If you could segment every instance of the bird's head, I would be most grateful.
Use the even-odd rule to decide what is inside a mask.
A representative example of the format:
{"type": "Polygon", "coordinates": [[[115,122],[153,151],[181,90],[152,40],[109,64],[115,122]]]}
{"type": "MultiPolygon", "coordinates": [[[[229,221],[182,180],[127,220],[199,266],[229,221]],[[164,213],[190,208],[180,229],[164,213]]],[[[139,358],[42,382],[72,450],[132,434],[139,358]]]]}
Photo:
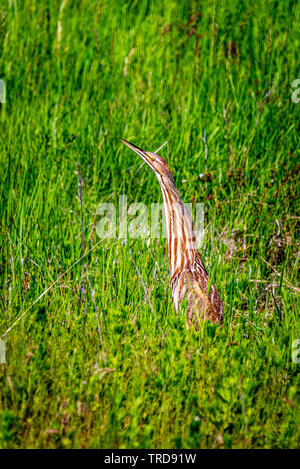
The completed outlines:
{"type": "Polygon", "coordinates": [[[139,155],[148,165],[154,172],[158,178],[162,177],[167,178],[172,178],[170,171],[167,164],[163,158],[157,154],[153,153],[143,150],[136,146],[125,140],[121,139],[121,141],[139,155]]]}

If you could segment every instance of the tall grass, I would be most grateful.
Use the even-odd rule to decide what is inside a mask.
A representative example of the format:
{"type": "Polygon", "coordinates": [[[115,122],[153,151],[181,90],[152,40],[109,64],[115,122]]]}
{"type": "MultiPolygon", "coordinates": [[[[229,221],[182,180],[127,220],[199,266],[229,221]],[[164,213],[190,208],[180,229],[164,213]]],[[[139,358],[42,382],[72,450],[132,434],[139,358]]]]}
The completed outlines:
{"type": "Polygon", "coordinates": [[[1,246],[0,331],[2,335],[55,280],[60,280],[30,309],[6,336],[6,364],[0,364],[0,448],[71,448],[117,447],[124,448],[278,448],[295,448],[299,443],[299,364],[292,360],[293,341],[300,338],[298,282],[299,254],[299,104],[292,101],[292,82],[299,77],[299,3],[291,1],[228,2],[188,1],[37,1],[3,0],[0,24],[0,78],[6,82],[6,104],[0,104],[1,246]],[[224,327],[204,323],[199,333],[186,329],[185,315],[174,315],[169,288],[166,243],[165,239],[128,239],[126,243],[117,237],[104,240],[84,258],[95,301],[85,273],[85,294],[82,288],[82,261],[78,262],[64,277],[58,277],[82,257],[81,213],[84,217],[83,234],[85,253],[99,241],[96,231],[98,205],[104,201],[118,205],[119,196],[126,193],[129,205],[137,200],[148,205],[161,201],[159,186],[148,167],[139,168],[141,161],[118,141],[123,137],[152,152],[167,140],[160,154],[167,159],[184,202],[205,203],[205,240],[200,252],[225,304],[224,327]],[[82,174],[82,213],[78,193],[78,163],[82,174]],[[134,263],[144,281],[156,318],[156,322],[134,263]],[[96,312],[100,323],[103,346],[100,341],[96,312]]]}

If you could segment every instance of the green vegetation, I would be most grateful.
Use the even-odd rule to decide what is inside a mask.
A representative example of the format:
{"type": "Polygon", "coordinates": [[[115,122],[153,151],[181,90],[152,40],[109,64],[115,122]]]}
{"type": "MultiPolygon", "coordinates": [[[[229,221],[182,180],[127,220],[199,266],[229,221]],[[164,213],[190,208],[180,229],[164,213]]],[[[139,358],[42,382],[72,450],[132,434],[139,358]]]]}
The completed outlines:
{"type": "Polygon", "coordinates": [[[299,261],[299,104],[292,101],[293,81],[299,77],[299,3],[291,1],[228,2],[188,1],[38,1],[2,0],[0,19],[0,78],[6,82],[6,104],[0,104],[0,162],[1,180],[0,337],[55,280],[59,281],[28,311],[6,336],[6,364],[0,364],[0,447],[5,448],[164,448],[296,448],[299,444],[299,364],[292,361],[293,341],[300,338],[298,273],[299,261]],[[84,222],[83,235],[85,253],[99,241],[96,231],[98,205],[104,201],[118,205],[119,195],[127,194],[128,202],[161,202],[160,188],[152,172],[136,156],[120,142],[121,137],[153,152],[166,141],[170,142],[159,153],[168,160],[184,202],[205,203],[205,238],[201,253],[224,302],[224,327],[204,323],[200,331],[186,330],[185,316],[174,314],[169,287],[166,239],[106,239],[84,258],[95,300],[94,304],[85,269],[85,296],[82,287],[82,261],[60,277],[82,255],[81,212],[78,191],[78,171],[80,163],[84,222]],[[157,320],[167,340],[163,339],[149,305],[135,263],[147,288],[157,320]],[[103,343],[102,347],[97,324],[97,310],[103,343]]]}

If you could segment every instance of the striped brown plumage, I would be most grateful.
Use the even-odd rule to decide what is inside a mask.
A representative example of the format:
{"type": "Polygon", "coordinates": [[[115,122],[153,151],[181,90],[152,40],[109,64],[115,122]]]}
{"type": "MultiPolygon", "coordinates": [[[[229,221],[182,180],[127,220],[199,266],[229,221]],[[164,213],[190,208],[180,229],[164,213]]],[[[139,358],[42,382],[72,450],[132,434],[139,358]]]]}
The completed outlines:
{"type": "Polygon", "coordinates": [[[187,297],[187,324],[189,328],[193,323],[197,329],[200,320],[208,319],[214,322],[223,323],[223,305],[215,286],[209,282],[209,277],[197,248],[194,232],[191,214],[184,204],[179,193],[167,164],[162,157],[154,153],[147,152],[124,140],[121,141],[133,150],[147,163],[157,176],[162,192],[166,225],[168,246],[168,253],[170,273],[170,280],[174,309],[178,313],[183,299],[187,297]]]}

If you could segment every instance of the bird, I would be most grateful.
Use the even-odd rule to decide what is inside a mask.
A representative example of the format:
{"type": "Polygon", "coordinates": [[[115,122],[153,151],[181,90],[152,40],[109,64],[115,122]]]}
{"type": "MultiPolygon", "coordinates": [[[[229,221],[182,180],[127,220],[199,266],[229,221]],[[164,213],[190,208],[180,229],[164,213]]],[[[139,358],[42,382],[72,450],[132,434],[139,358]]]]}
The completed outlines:
{"type": "Polygon", "coordinates": [[[182,201],[170,170],[165,160],[159,155],[142,149],[125,140],[121,139],[124,144],[140,156],[145,163],[150,167],[158,179],[163,199],[166,228],[172,300],[175,311],[178,315],[182,301],[187,298],[187,329],[193,325],[199,331],[201,321],[209,320],[213,323],[223,324],[223,304],[215,285],[211,282],[207,271],[196,245],[196,240],[191,213],[182,201]]]}

